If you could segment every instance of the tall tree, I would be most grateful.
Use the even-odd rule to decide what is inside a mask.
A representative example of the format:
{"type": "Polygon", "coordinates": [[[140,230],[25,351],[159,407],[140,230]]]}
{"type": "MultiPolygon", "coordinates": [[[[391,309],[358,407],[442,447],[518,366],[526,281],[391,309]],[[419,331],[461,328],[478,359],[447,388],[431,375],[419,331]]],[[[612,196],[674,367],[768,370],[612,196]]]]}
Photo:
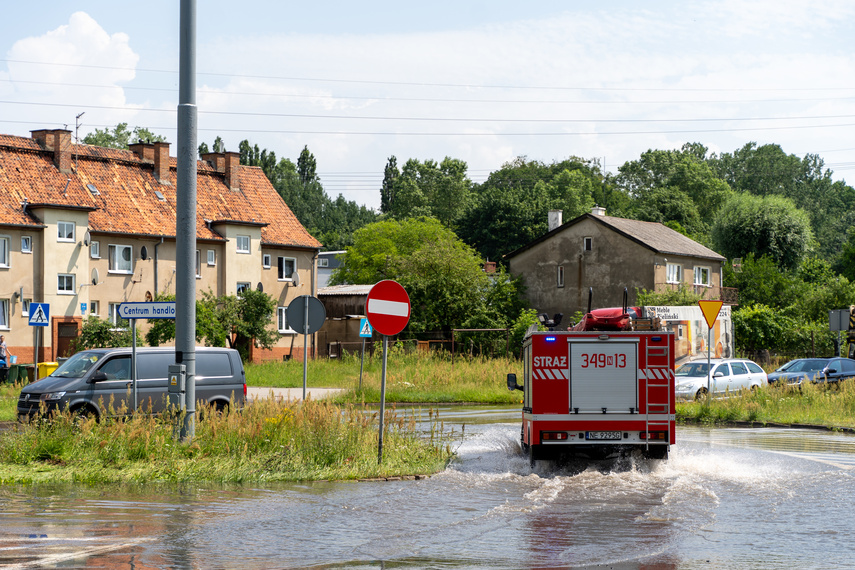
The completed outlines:
{"type": "Polygon", "coordinates": [[[82,140],[83,143],[91,145],[109,148],[123,149],[127,149],[130,143],[139,141],[148,142],[162,142],[166,140],[163,136],[152,133],[149,129],[142,127],[136,127],[132,130],[128,130],[128,122],[119,123],[112,129],[106,128],[102,130],[96,128],[94,132],[86,135],[82,140]]]}
{"type": "Polygon", "coordinates": [[[381,188],[381,202],[380,209],[381,213],[388,213],[392,211],[394,200],[395,202],[395,188],[400,172],[397,166],[397,158],[393,155],[388,160],[387,164],[384,169],[384,177],[381,188]]]}
{"type": "Polygon", "coordinates": [[[467,164],[463,161],[446,157],[440,164],[432,160],[421,162],[415,159],[407,160],[399,176],[395,173],[397,169],[396,162],[387,165],[387,171],[390,187],[385,193],[387,210],[381,210],[398,219],[423,216],[431,216],[437,218],[449,228],[456,229],[459,221],[468,209],[471,201],[471,182],[467,177],[467,164]]]}

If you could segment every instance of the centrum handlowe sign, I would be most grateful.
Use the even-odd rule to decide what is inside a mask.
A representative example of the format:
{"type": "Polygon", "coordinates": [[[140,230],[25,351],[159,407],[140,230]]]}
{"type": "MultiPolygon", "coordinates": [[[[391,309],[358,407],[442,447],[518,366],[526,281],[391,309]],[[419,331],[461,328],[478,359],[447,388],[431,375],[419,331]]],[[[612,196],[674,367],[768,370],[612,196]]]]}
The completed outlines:
{"type": "Polygon", "coordinates": [[[130,302],[120,304],[118,312],[119,316],[124,319],[175,319],[176,315],[176,302],[130,302]]]}

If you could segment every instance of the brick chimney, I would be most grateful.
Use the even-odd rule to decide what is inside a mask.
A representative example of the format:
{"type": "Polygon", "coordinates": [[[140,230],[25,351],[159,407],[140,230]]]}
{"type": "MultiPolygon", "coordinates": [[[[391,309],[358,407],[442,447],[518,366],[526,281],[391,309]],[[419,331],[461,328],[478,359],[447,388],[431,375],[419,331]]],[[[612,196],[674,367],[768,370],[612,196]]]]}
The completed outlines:
{"type": "Polygon", "coordinates": [[[71,138],[71,131],[63,129],[58,129],[50,130],[44,129],[40,130],[31,131],[31,137],[41,145],[45,150],[53,152],[54,163],[61,173],[70,174],[72,165],[71,158],[72,147],[71,138]]]}
{"type": "Polygon", "coordinates": [[[239,178],[240,166],[240,154],[236,152],[225,152],[225,181],[230,190],[236,191],[240,190],[240,182],[239,178]]]}
{"type": "Polygon", "coordinates": [[[151,163],[154,161],[155,153],[155,148],[153,144],[140,141],[136,143],[132,143],[128,145],[129,149],[144,163],[151,163]]]}
{"type": "Polygon", "coordinates": [[[154,173],[155,177],[161,184],[170,185],[170,163],[169,148],[170,144],[165,142],[156,142],[154,145],[154,173]]]}

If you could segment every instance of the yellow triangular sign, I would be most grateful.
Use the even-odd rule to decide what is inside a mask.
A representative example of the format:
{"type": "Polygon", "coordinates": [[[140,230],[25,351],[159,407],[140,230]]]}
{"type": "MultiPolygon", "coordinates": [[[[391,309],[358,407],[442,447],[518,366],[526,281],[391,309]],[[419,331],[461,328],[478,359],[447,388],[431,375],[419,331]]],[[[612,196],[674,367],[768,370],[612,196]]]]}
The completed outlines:
{"type": "Polygon", "coordinates": [[[703,313],[709,328],[712,328],[717,319],[722,306],[723,306],[723,301],[719,300],[699,300],[698,303],[703,313]]]}

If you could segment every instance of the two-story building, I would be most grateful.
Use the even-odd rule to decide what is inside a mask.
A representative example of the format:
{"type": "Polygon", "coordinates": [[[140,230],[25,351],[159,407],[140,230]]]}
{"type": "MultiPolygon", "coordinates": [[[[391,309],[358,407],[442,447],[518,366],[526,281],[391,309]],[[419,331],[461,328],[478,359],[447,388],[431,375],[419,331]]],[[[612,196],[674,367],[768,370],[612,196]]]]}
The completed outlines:
{"type": "MultiPolygon", "coordinates": [[[[0,328],[11,351],[21,362],[34,361],[37,334],[27,319],[31,302],[49,303],[51,325],[39,336],[39,362],[66,355],[71,341],[77,337],[84,318],[95,316],[117,322],[117,308],[121,302],[153,300],[160,294],[174,293],[176,266],[176,159],[169,156],[169,143],[136,143],[128,151],[74,144],[69,130],[33,130],[31,138],[0,135],[0,328]]],[[[306,231],[259,168],[240,165],[237,152],[210,153],[197,163],[196,259],[197,295],[209,290],[218,296],[237,295],[247,288],[263,290],[277,301],[274,323],[281,336],[273,350],[253,350],[252,360],[281,359],[288,354],[301,358],[303,342],[292,342],[294,331],[289,328],[284,310],[296,296],[316,293],[316,260],[321,244],[306,231]]]]}
{"type": "Polygon", "coordinates": [[[510,274],[523,276],[528,302],[539,312],[548,314],[563,313],[566,319],[578,311],[587,312],[589,290],[593,289],[594,308],[622,306],[625,287],[631,304],[636,305],[636,290],[657,291],[686,287],[708,299],[720,299],[729,304],[736,303],[735,290],[722,287],[722,267],[726,260],[723,256],[662,224],[608,216],[603,208],[596,207],[591,211],[563,224],[558,210],[549,212],[549,232],[503,257],[508,260],[510,274]]]}

